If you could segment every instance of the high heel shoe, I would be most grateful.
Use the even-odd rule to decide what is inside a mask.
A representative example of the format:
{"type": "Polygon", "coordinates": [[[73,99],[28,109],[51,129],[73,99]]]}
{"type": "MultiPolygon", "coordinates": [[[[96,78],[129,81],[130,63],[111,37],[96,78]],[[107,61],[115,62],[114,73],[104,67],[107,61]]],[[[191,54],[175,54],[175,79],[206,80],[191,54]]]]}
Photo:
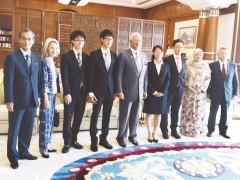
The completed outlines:
{"type": "Polygon", "coordinates": [[[148,136],[148,142],[152,143],[153,141],[153,139],[151,133],[149,133],[148,136]]]}
{"type": "Polygon", "coordinates": [[[155,139],[155,135],[153,134],[152,133],[153,140],[152,141],[156,143],[158,143],[158,139],[155,139]]]}

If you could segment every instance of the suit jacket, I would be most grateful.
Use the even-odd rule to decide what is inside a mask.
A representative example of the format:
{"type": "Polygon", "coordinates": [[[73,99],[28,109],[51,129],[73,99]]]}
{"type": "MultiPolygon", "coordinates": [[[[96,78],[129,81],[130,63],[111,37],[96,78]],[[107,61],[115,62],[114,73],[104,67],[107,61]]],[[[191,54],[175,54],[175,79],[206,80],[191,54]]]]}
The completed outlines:
{"type": "Polygon", "coordinates": [[[164,93],[165,97],[168,93],[168,89],[170,80],[170,68],[169,64],[165,63],[164,62],[161,66],[161,69],[159,75],[157,72],[156,65],[155,67],[154,61],[152,61],[148,63],[148,94],[149,96],[153,94],[156,91],[164,93]]]}
{"type": "Polygon", "coordinates": [[[117,86],[117,92],[123,92],[125,97],[124,100],[129,101],[136,101],[137,99],[142,100],[143,98],[143,93],[148,91],[147,90],[147,63],[148,59],[146,54],[142,51],[141,54],[142,67],[140,72],[138,72],[137,66],[134,59],[131,49],[126,50],[126,51],[119,54],[117,64],[117,77],[116,75],[117,82],[116,80],[117,86]]]}
{"type": "Polygon", "coordinates": [[[237,95],[238,93],[238,86],[239,84],[238,79],[237,68],[236,64],[235,64],[228,62],[227,65],[227,73],[225,81],[224,79],[223,79],[219,61],[214,62],[209,64],[211,71],[211,79],[208,90],[209,95],[211,100],[215,102],[220,102],[222,99],[224,94],[227,102],[230,102],[232,99],[232,97],[237,95]]]}
{"type": "Polygon", "coordinates": [[[85,54],[87,53],[82,52],[82,64],[80,69],[78,61],[75,55],[73,50],[71,50],[66,53],[62,55],[61,60],[61,73],[62,83],[64,95],[70,94],[73,96],[79,96],[81,91],[84,94],[86,94],[87,90],[87,77],[86,73],[88,72],[89,65],[88,67],[89,61],[88,63],[89,57],[89,55],[85,54]]]}
{"type": "Polygon", "coordinates": [[[35,54],[31,52],[31,72],[30,72],[26,61],[20,49],[18,49],[18,50],[10,54],[6,57],[6,59],[4,67],[4,89],[5,103],[13,102],[14,104],[14,108],[26,108],[39,105],[38,104],[38,97],[40,97],[40,61],[39,57],[35,54]]]}
{"type": "Polygon", "coordinates": [[[104,61],[103,55],[101,49],[99,49],[90,53],[90,68],[91,66],[90,72],[89,83],[88,92],[92,92],[97,96],[103,96],[107,93],[105,92],[109,92],[111,96],[113,96],[115,92],[115,84],[116,66],[117,56],[115,52],[110,51],[111,57],[111,64],[109,70],[107,71],[105,64],[105,59],[104,61]]]}
{"type": "Polygon", "coordinates": [[[184,85],[183,81],[184,77],[184,73],[186,62],[186,60],[182,57],[181,56],[182,64],[182,68],[180,72],[178,72],[174,57],[172,54],[164,59],[164,62],[168,63],[170,65],[170,69],[171,79],[170,77],[169,91],[168,89],[169,94],[175,94],[173,93],[178,92],[180,96],[182,96],[184,89],[184,85]]]}

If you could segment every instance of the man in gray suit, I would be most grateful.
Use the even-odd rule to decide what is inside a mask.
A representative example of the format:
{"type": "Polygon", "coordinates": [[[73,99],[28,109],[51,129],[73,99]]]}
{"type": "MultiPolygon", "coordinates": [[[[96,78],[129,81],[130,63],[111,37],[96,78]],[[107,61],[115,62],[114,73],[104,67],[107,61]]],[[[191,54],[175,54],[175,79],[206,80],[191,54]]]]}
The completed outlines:
{"type": "Polygon", "coordinates": [[[140,112],[141,102],[143,99],[147,97],[147,60],[148,62],[147,55],[143,52],[141,50],[142,41],[142,37],[137,31],[130,36],[130,42],[131,48],[119,54],[117,65],[117,74],[116,78],[117,96],[120,100],[119,109],[119,129],[117,137],[117,141],[120,146],[126,147],[126,143],[125,140],[127,136],[128,127],[129,125],[129,136],[128,138],[131,143],[135,145],[138,145],[136,130],[140,112]]]}
{"type": "Polygon", "coordinates": [[[230,139],[230,135],[227,135],[228,121],[228,112],[230,104],[231,101],[237,97],[238,93],[238,85],[239,85],[237,72],[237,68],[236,64],[234,64],[228,61],[228,52],[226,48],[220,48],[220,49],[217,54],[219,60],[214,62],[209,65],[211,70],[211,79],[208,90],[208,93],[210,97],[211,101],[210,112],[208,122],[208,132],[206,136],[211,137],[215,129],[216,117],[217,112],[219,107],[220,104],[221,106],[221,115],[219,125],[219,134],[225,138],[230,139]]]}

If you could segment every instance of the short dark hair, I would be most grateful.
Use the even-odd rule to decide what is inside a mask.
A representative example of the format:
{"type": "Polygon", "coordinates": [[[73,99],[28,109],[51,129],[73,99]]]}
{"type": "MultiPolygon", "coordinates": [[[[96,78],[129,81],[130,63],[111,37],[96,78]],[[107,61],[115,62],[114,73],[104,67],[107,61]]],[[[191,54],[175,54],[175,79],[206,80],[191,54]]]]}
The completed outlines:
{"type": "Polygon", "coordinates": [[[80,36],[81,37],[85,40],[86,40],[86,36],[85,35],[82,31],[78,30],[73,31],[70,35],[70,41],[71,41],[80,36]]]}
{"type": "Polygon", "coordinates": [[[181,39],[177,39],[173,40],[172,46],[175,47],[176,44],[180,42],[183,44],[184,44],[184,41],[181,39]]]}
{"type": "MultiPolygon", "coordinates": [[[[153,53],[155,52],[158,47],[162,52],[163,50],[162,46],[158,45],[155,45],[152,50],[153,53]]],[[[154,57],[156,56],[152,55],[151,59],[154,60],[156,58],[154,57]]]]}
{"type": "Polygon", "coordinates": [[[107,36],[114,37],[114,35],[112,31],[108,29],[103,29],[105,30],[101,31],[100,35],[100,39],[103,38],[105,38],[107,36]]]}
{"type": "Polygon", "coordinates": [[[31,29],[25,28],[27,29],[23,29],[23,30],[19,32],[19,37],[20,39],[23,33],[31,32],[33,36],[33,39],[35,39],[35,35],[31,29]]]}

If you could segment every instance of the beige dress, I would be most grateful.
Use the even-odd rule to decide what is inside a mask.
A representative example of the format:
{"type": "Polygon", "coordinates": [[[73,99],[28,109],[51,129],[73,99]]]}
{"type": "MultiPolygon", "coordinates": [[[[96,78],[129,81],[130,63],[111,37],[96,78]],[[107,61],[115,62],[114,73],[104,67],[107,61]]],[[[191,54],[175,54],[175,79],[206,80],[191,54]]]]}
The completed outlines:
{"type": "Polygon", "coordinates": [[[205,117],[206,92],[210,81],[211,75],[211,71],[208,64],[203,62],[198,62],[192,61],[186,66],[185,77],[184,82],[186,87],[184,93],[183,92],[182,105],[181,117],[180,126],[180,132],[182,135],[194,137],[201,136],[205,135],[203,122],[205,117]],[[196,93],[196,94],[189,90],[189,86],[199,88],[201,92],[196,93]]]}

